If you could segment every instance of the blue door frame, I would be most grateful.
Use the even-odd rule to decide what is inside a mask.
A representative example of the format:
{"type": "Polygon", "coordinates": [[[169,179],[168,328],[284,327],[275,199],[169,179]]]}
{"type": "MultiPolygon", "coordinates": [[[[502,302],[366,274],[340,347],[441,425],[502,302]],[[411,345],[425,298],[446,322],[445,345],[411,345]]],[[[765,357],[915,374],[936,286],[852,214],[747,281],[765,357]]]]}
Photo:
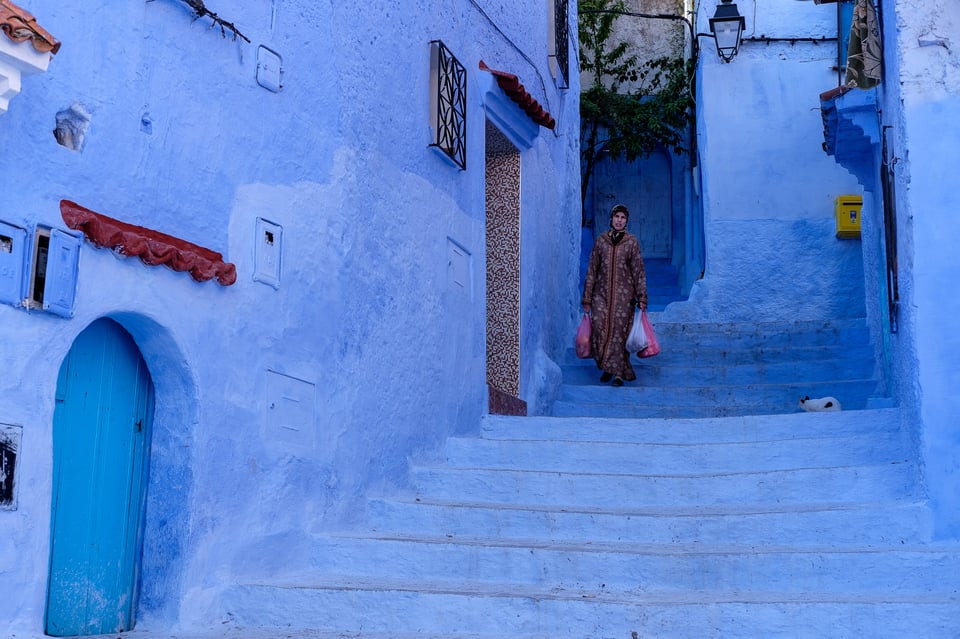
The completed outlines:
{"type": "Polygon", "coordinates": [[[50,561],[45,628],[49,636],[74,636],[120,632],[134,628],[140,562],[141,534],[153,405],[153,387],[147,367],[133,339],[118,323],[108,319],[96,320],[78,336],[59,370],[53,428],[53,482],[50,561]]]}

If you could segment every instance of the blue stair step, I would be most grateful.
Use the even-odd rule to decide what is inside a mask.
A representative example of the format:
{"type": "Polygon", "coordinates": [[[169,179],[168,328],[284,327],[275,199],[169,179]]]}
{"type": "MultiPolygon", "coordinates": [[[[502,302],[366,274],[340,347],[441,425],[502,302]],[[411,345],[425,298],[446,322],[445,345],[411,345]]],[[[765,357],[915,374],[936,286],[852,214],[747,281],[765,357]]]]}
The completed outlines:
{"type": "Polygon", "coordinates": [[[805,382],[794,384],[773,384],[742,386],[728,386],[678,387],[666,388],[634,386],[634,382],[621,387],[564,385],[561,399],[554,403],[552,410],[553,416],[574,417],[615,417],[632,418],[655,417],[715,417],[722,416],[791,413],[799,411],[799,398],[808,395],[812,397],[833,396],[840,401],[844,410],[863,410],[877,391],[877,383],[872,380],[845,380],[828,382],[805,382]]]}
{"type": "Polygon", "coordinates": [[[677,506],[776,502],[781,504],[820,503],[846,503],[852,500],[871,502],[916,498],[917,471],[912,463],[892,463],[884,461],[868,465],[719,474],[698,473],[696,469],[661,469],[658,473],[644,474],[630,473],[628,469],[611,469],[605,473],[565,472],[528,470],[477,469],[467,470],[438,466],[415,466],[411,468],[411,480],[416,495],[429,500],[500,501],[510,503],[527,503],[574,508],[592,507],[642,508],[652,506],[677,506]]]}
{"type": "Polygon", "coordinates": [[[845,545],[886,546],[929,537],[932,530],[929,510],[923,501],[862,502],[786,505],[766,503],[760,504],[669,506],[619,508],[550,506],[533,503],[434,501],[421,497],[417,499],[374,499],[368,505],[368,531],[413,535],[429,531],[452,538],[485,536],[522,541],[627,542],[649,544],[721,544],[735,540],[740,544],[845,545]]]}
{"type": "Polygon", "coordinates": [[[486,416],[481,423],[479,435],[486,439],[583,441],[628,442],[668,442],[709,443],[777,441],[793,437],[834,437],[843,435],[888,434],[900,432],[900,412],[897,408],[866,411],[848,411],[828,413],[797,413],[785,415],[734,416],[705,419],[667,419],[655,418],[639,420],[616,418],[559,418],[547,416],[537,416],[521,418],[493,415],[486,416]]]}
{"type": "Polygon", "coordinates": [[[670,442],[644,443],[565,441],[512,441],[471,438],[449,438],[446,443],[443,464],[449,468],[510,470],[516,468],[541,471],[596,473],[617,469],[626,469],[633,473],[650,474],[664,468],[695,468],[701,473],[728,473],[785,470],[801,466],[808,468],[850,466],[882,462],[897,463],[905,461],[899,433],[848,436],[807,438],[797,437],[778,441],[703,443],[670,442]]]}
{"type": "MultiPolygon", "coordinates": [[[[872,358],[845,359],[841,358],[803,361],[789,361],[730,364],[707,364],[702,357],[694,363],[677,362],[675,358],[657,361],[658,357],[639,360],[634,358],[632,364],[637,376],[636,385],[645,387],[664,386],[745,385],[776,384],[791,380],[815,382],[828,382],[836,380],[855,380],[872,379],[875,374],[875,364],[872,358]]],[[[584,360],[584,364],[564,367],[564,381],[570,385],[597,385],[610,386],[599,381],[600,374],[593,360],[584,360]]]]}
{"type": "Polygon", "coordinates": [[[901,639],[909,637],[944,639],[960,636],[960,618],[956,614],[958,598],[940,593],[921,595],[893,591],[878,597],[853,593],[825,595],[816,590],[808,592],[745,591],[678,591],[652,592],[639,588],[631,594],[606,593],[600,578],[592,590],[560,591],[539,587],[515,588],[505,591],[501,585],[462,583],[451,589],[450,584],[395,578],[369,580],[332,580],[326,583],[298,584],[252,584],[233,587],[225,600],[223,614],[239,626],[289,628],[293,617],[298,625],[332,632],[334,636],[381,636],[396,639],[407,636],[482,639],[546,639],[559,636],[583,639],[624,639],[636,634],[645,639],[699,639],[828,637],[832,638],[868,636],[872,639],[901,639]]]}

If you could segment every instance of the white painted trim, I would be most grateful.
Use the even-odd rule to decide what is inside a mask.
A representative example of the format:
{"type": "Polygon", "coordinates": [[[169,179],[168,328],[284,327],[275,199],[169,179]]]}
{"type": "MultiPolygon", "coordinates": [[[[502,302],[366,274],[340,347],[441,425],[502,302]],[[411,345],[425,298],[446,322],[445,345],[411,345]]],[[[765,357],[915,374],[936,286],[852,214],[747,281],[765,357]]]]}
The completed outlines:
{"type": "Polygon", "coordinates": [[[0,114],[5,113],[9,105],[9,101],[21,91],[21,76],[37,74],[46,71],[52,56],[48,53],[37,52],[30,41],[14,42],[5,36],[0,35],[0,114]]]}

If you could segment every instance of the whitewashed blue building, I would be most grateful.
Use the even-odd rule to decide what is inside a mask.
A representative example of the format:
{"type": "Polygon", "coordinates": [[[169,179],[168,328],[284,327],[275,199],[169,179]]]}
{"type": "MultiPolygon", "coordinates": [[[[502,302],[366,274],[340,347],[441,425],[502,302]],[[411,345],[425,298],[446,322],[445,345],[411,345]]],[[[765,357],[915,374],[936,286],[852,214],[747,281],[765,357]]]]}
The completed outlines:
{"type": "MultiPolygon", "coordinates": [[[[926,568],[892,574],[876,588],[880,601],[902,581],[923,592],[925,579],[954,593],[882,609],[858,608],[857,580],[911,560],[855,564],[837,596],[851,608],[787,603],[738,616],[740,599],[708,601],[709,583],[768,595],[764,582],[800,563],[816,593],[832,564],[856,553],[804,549],[799,558],[714,565],[715,551],[686,559],[670,529],[659,542],[638,543],[637,521],[670,519],[644,507],[642,489],[670,484],[670,467],[650,483],[634,483],[605,457],[577,459],[593,471],[548,470],[576,454],[543,443],[550,436],[571,440],[637,424],[606,420],[552,422],[578,316],[581,227],[576,5],[558,0],[378,0],[371,3],[161,0],[143,2],[0,0],[0,411],[0,615],[17,638],[140,631],[189,635],[260,625],[386,636],[610,636],[705,637],[842,636],[865,617],[890,636],[906,627],[945,637],[956,629],[955,542],[960,535],[960,398],[954,344],[957,191],[951,180],[960,138],[960,19],[951,0],[880,0],[872,4],[881,38],[883,76],[875,87],[843,90],[852,1],[739,0],[744,29],[738,53],[725,63],[707,34],[717,2],[677,2],[697,52],[696,156],[673,168],[668,240],[679,243],[686,300],[671,303],[655,320],[677,327],[743,322],[830,322],[866,319],[881,383],[874,400],[920,465],[922,513],[915,513],[926,568]],[[435,522],[470,507],[443,469],[410,470],[412,460],[443,459],[445,440],[499,428],[508,442],[520,428],[491,414],[545,416],[526,456],[545,467],[533,515],[513,505],[498,511],[483,534],[466,515],[406,555],[407,515],[420,498],[404,491],[427,475],[439,486],[435,522]],[[374,502],[399,527],[376,539],[345,540],[340,533],[369,528],[370,497],[401,493],[410,503],[374,502]],[[860,235],[839,232],[838,205],[860,198],[860,235]],[[628,527],[598,533],[599,522],[624,511],[639,502],[628,527]],[[454,536],[489,540],[463,554],[442,552],[454,536]],[[625,547],[660,564],[624,563],[625,547]],[[593,489],[601,506],[578,500],[593,489]]],[[[472,489],[483,497],[532,490],[503,468],[484,468],[472,489]]],[[[781,528],[720,521],[719,537],[735,529],[786,545],[781,528]]],[[[699,529],[702,503],[676,504],[669,493],[660,506],[699,529]]],[[[737,511],[740,497],[732,491],[714,500],[737,511]]],[[[696,428],[665,421],[662,433],[696,428]]],[[[798,419],[776,426],[785,440],[798,419]]]]}
{"type": "MultiPolygon", "coordinates": [[[[867,317],[890,395],[903,410],[904,425],[918,448],[938,536],[955,539],[960,533],[960,428],[955,417],[960,396],[953,386],[958,370],[949,353],[957,315],[949,281],[956,265],[952,240],[960,230],[952,219],[959,197],[950,185],[950,169],[958,153],[955,121],[960,113],[960,76],[957,72],[960,21],[953,3],[940,1],[910,2],[883,0],[872,4],[870,22],[878,36],[879,76],[865,88],[847,89],[844,69],[854,5],[866,3],[815,1],[767,2],[737,2],[746,23],[737,57],[728,64],[704,51],[699,88],[706,270],[677,317],[762,318],[867,317]],[[863,198],[861,239],[838,239],[837,199],[848,195],[863,198]]],[[[699,18],[704,25],[715,9],[702,3],[699,18]]]]}
{"type": "Polygon", "coordinates": [[[351,521],[361,497],[372,489],[402,484],[409,455],[436,446],[448,434],[474,429],[487,409],[536,412],[555,385],[556,359],[566,348],[574,313],[578,257],[578,83],[569,12],[556,13],[553,2],[345,3],[287,0],[209,3],[157,0],[148,2],[1,2],[0,73],[4,82],[1,227],[2,425],[5,497],[0,512],[2,618],[20,632],[86,633],[127,628],[135,616],[157,628],[206,617],[226,575],[266,561],[282,571],[304,565],[310,534],[351,521]],[[83,408],[118,413],[115,432],[82,431],[83,408]],[[100,622],[101,610],[76,610],[97,593],[122,602],[123,618],[100,622]],[[109,586],[74,587],[109,564],[121,563],[109,586]],[[91,557],[83,548],[93,539],[115,546],[91,557]],[[55,532],[62,525],[85,531],[86,540],[55,532]]]}

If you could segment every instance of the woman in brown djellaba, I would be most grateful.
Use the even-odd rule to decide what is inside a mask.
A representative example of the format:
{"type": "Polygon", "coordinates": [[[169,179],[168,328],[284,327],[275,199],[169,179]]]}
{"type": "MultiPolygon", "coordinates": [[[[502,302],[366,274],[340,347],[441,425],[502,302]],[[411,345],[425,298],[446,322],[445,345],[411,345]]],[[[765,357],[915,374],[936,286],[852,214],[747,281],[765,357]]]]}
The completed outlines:
{"type": "Polygon", "coordinates": [[[613,379],[612,386],[622,386],[624,382],[636,379],[625,344],[633,323],[635,305],[644,311],[647,306],[647,290],[644,264],[638,239],[626,230],[629,212],[625,205],[617,204],[611,211],[610,229],[597,238],[593,247],[586,276],[582,301],[583,312],[592,313],[591,351],[598,367],[603,371],[599,381],[607,382],[613,379]]]}

